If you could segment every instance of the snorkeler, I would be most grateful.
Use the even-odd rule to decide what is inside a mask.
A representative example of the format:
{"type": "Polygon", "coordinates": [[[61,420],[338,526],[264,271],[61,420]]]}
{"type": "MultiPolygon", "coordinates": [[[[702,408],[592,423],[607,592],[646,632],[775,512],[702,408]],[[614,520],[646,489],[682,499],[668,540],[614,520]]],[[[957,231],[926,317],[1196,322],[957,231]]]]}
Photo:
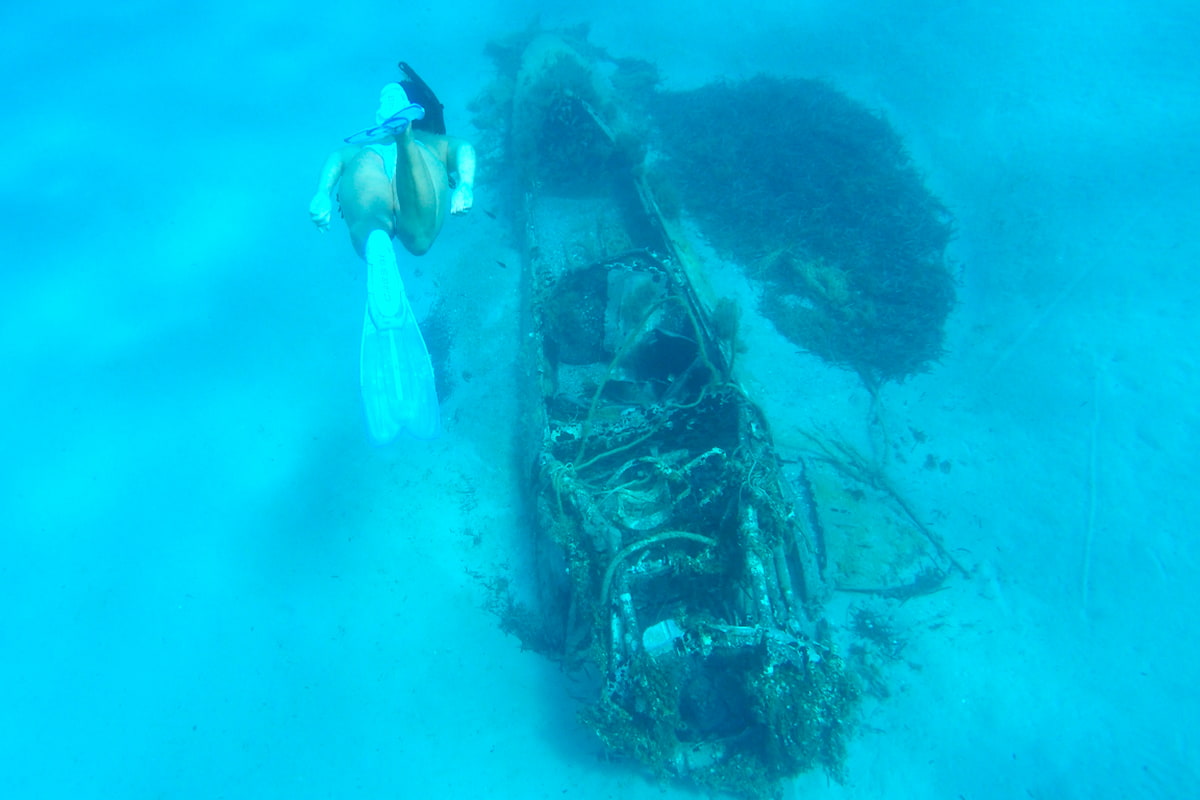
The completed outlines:
{"type": "Polygon", "coordinates": [[[392,241],[395,237],[411,254],[421,256],[430,249],[449,213],[458,215],[472,208],[476,153],[468,142],[444,135],[440,102],[404,63],[400,64],[410,78],[404,83],[388,83],[381,91],[375,126],[344,139],[348,143],[328,157],[321,174],[319,187],[310,204],[311,221],[322,231],[330,229],[334,188],[354,249],[367,262],[367,299],[362,338],[360,382],[371,437],[382,445],[405,430],[423,439],[435,436],[439,429],[439,413],[431,360],[404,290],[392,241]],[[426,105],[410,102],[410,93],[420,98],[426,105]],[[422,125],[416,124],[425,118],[428,105],[431,119],[422,125]]]}

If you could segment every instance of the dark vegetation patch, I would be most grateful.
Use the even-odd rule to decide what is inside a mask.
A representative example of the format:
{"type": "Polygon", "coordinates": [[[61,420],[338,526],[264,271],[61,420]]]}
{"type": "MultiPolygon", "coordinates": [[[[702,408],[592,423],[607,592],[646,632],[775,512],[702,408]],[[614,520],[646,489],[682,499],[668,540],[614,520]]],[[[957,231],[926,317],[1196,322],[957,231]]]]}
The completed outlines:
{"type": "Polygon", "coordinates": [[[926,188],[897,134],[886,121],[821,81],[759,77],[740,83],[718,83],[687,92],[657,92],[649,102],[662,137],[660,149],[666,156],[654,181],[674,185],[682,205],[699,220],[707,237],[722,254],[748,267],[766,285],[761,309],[786,337],[828,361],[857,371],[870,386],[925,370],[942,353],[944,323],[954,303],[955,287],[943,255],[953,230],[949,212],[926,188]]]}

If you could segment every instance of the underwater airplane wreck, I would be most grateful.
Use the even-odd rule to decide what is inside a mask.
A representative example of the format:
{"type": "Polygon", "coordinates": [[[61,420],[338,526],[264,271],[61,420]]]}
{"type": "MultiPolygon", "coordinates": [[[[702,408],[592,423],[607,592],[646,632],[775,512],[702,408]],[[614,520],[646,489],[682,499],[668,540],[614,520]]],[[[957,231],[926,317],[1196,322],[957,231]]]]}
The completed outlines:
{"type": "Polygon", "coordinates": [[[817,767],[839,776],[861,697],[881,681],[871,656],[868,610],[836,623],[827,610],[837,591],[904,599],[939,590],[953,572],[967,573],[869,461],[845,444],[813,432],[811,452],[783,460],[772,441],[772,423],[736,378],[739,308],[709,291],[678,215],[686,209],[714,244],[750,266],[768,287],[761,310],[787,337],[873,385],[924,369],[940,353],[942,325],[953,303],[953,282],[942,260],[951,227],[944,209],[924,189],[887,124],[820,83],[765,80],[678,93],[661,92],[647,62],[613,59],[587,41],[586,32],[529,30],[491,46],[498,74],[475,105],[483,159],[504,182],[523,262],[526,399],[522,430],[530,467],[529,501],[536,530],[537,595],[534,609],[509,603],[507,628],[588,680],[592,694],[578,715],[609,754],[708,789],[751,797],[773,797],[786,778],[817,767]],[[766,164],[747,165],[738,138],[767,125],[790,125],[781,135],[810,139],[799,178],[766,164]],[[770,114],[781,92],[796,95],[765,121],[709,120],[715,108],[737,115],[770,114]],[[769,213],[753,206],[765,180],[776,184],[769,213]],[[838,184],[848,158],[857,173],[838,184]]]}

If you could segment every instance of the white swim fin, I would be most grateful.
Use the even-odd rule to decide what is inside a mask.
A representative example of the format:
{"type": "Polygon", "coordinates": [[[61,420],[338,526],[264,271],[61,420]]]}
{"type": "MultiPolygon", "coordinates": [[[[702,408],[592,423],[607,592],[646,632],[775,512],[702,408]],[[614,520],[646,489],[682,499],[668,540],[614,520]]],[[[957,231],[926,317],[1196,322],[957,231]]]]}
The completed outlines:
{"type": "Polygon", "coordinates": [[[433,438],[440,430],[438,402],[431,359],[404,290],[391,241],[383,231],[373,231],[368,238],[365,250],[368,269],[368,296],[363,328],[360,369],[360,381],[365,411],[371,436],[379,444],[387,443],[404,431],[418,438],[433,438]]]}

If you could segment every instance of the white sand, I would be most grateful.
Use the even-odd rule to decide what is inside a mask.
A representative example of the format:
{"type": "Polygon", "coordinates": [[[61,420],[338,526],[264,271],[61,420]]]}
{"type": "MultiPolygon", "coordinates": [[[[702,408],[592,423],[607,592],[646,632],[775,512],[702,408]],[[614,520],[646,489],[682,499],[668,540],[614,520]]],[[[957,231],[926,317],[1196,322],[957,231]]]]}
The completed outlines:
{"type": "MultiPolygon", "coordinates": [[[[0,321],[6,366],[0,512],[0,686],[0,787],[11,797],[685,797],[604,759],[574,719],[573,685],[551,664],[499,633],[474,574],[506,566],[523,579],[527,524],[519,500],[523,463],[514,448],[518,271],[500,201],[482,175],[475,214],[449,223],[438,245],[405,276],[414,292],[447,299],[455,335],[443,438],[373,450],[358,410],[356,363],[364,278],[342,232],[315,234],[304,213],[324,152],[370,119],[376,91],[401,56],[422,71],[443,97],[452,129],[470,132],[465,104],[490,76],[482,43],[528,23],[535,4],[439,8],[350,3],[347,10],[323,6],[164,12],[152,4],[77,8],[24,7],[0,13],[9,106],[3,133],[0,321]]],[[[824,77],[889,117],[958,221],[962,287],[943,365],[884,394],[891,426],[926,432],[890,476],[978,574],[896,610],[896,621],[915,625],[887,702],[868,704],[842,787],[809,775],[789,792],[798,798],[1187,797],[1199,783],[1194,753],[1197,545],[1195,365],[1200,106],[1190,50],[1200,29],[1188,4],[1081,6],[1057,13],[966,2],[947,10],[850,11],[835,3],[741,3],[719,13],[676,13],[625,2],[546,13],[545,23],[592,19],[595,40],[618,54],[657,60],[673,87],[765,71],[824,77]],[[921,468],[927,453],[952,464],[949,473],[921,468]]],[[[781,402],[780,439],[814,418],[859,436],[866,400],[847,378],[797,353],[762,390],[781,402]]]]}

